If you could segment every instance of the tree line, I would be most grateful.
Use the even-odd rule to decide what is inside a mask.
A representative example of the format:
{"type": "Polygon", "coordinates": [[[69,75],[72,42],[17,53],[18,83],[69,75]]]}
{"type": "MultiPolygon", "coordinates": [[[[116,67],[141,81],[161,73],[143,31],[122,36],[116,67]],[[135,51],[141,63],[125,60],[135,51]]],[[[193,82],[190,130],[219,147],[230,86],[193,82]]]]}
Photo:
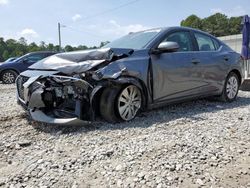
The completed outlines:
{"type": "Polygon", "coordinates": [[[43,41],[38,44],[37,44],[33,42],[29,44],[28,44],[26,39],[22,37],[18,40],[10,39],[4,40],[4,38],[0,37],[0,62],[2,62],[6,60],[11,57],[19,57],[26,54],[26,53],[38,51],[54,51],[58,52],[59,51],[63,51],[67,52],[79,50],[94,49],[99,48],[103,46],[108,43],[108,41],[104,42],[101,42],[99,46],[95,46],[89,47],[85,45],[80,45],[76,47],[69,45],[67,45],[60,50],[59,45],[55,45],[51,43],[47,44],[43,41]]]}
{"type": "Polygon", "coordinates": [[[217,13],[205,18],[203,18],[203,19],[194,14],[189,16],[184,20],[181,21],[181,26],[191,27],[194,28],[202,30],[211,34],[217,37],[230,35],[239,34],[241,33],[242,27],[241,23],[242,21],[242,16],[236,17],[227,17],[225,14],[217,13]]]}

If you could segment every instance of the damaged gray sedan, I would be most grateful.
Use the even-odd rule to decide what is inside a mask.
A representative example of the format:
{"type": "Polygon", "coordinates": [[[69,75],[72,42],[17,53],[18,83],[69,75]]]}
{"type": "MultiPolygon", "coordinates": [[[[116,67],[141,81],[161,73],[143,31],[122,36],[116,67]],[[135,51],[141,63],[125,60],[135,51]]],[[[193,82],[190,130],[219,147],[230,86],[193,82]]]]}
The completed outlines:
{"type": "Polygon", "coordinates": [[[225,101],[231,102],[236,98],[239,87],[243,80],[242,61],[239,55],[213,36],[194,29],[179,27],[170,27],[144,31],[130,34],[107,45],[101,49],[57,54],[40,61],[30,67],[28,71],[23,72],[16,80],[18,103],[24,107],[35,121],[58,124],[80,124],[87,121],[93,121],[99,116],[110,122],[128,121],[134,118],[140,111],[162,106],[168,104],[201,97],[212,96],[218,96],[225,101]]]}

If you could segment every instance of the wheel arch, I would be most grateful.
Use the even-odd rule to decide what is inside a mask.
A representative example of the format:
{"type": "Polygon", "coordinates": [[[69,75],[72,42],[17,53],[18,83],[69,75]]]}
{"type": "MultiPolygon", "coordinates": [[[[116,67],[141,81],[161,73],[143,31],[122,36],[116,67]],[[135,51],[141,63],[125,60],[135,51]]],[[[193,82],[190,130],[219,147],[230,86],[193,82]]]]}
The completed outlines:
{"type": "Polygon", "coordinates": [[[241,86],[242,80],[242,76],[240,71],[236,69],[232,69],[228,74],[228,75],[232,72],[236,74],[238,77],[238,78],[241,86]]]}
{"type": "Polygon", "coordinates": [[[146,108],[147,108],[148,97],[147,88],[144,82],[138,78],[134,77],[127,77],[123,76],[113,80],[108,80],[104,81],[95,87],[90,95],[90,101],[91,105],[95,112],[99,112],[98,108],[97,104],[98,105],[100,101],[100,97],[105,89],[109,87],[117,87],[121,86],[124,87],[130,84],[132,84],[138,87],[142,93],[143,101],[142,110],[146,108]]]}
{"type": "Polygon", "coordinates": [[[143,105],[142,109],[146,108],[147,107],[148,99],[148,94],[146,85],[141,79],[134,77],[121,77],[116,80],[117,82],[122,84],[124,86],[131,84],[132,84],[138,87],[142,93],[143,101],[143,105]]]}
{"type": "Polygon", "coordinates": [[[20,73],[17,69],[12,68],[9,68],[1,70],[0,75],[1,77],[3,73],[7,71],[13,71],[17,73],[17,74],[21,74],[20,73]]]}

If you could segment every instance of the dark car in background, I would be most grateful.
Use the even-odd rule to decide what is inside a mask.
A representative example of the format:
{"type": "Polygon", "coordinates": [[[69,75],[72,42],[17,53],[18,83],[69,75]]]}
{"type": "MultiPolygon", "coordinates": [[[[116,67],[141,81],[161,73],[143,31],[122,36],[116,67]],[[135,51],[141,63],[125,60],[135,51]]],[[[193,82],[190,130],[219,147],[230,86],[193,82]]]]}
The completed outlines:
{"type": "Polygon", "coordinates": [[[56,54],[31,66],[31,69],[22,73],[16,80],[18,101],[29,113],[33,120],[49,123],[60,124],[76,124],[94,120],[96,116],[101,115],[106,121],[113,122],[128,121],[134,118],[140,111],[154,108],[173,103],[210,96],[215,96],[226,102],[231,102],[235,100],[244,77],[241,56],[215,37],[199,30],[181,27],[169,27],[167,28],[153,29],[130,34],[108,44],[101,49],[90,50],[56,54]]]}
{"type": "Polygon", "coordinates": [[[41,60],[47,57],[55,54],[55,52],[43,51],[39,51],[41,52],[35,52],[29,53],[23,56],[11,61],[0,64],[0,81],[5,84],[10,84],[14,83],[18,75],[22,72],[28,69],[28,67],[40,60],[41,60]]]}

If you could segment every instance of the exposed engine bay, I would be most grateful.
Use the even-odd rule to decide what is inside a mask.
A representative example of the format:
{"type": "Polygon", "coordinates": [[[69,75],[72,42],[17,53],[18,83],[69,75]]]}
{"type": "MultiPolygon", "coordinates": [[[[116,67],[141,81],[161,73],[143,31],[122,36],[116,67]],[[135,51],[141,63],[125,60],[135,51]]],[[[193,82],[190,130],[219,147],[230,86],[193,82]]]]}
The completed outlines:
{"type": "Polygon", "coordinates": [[[90,101],[89,94],[93,88],[89,83],[81,79],[74,78],[70,77],[60,76],[50,76],[35,82],[30,86],[31,93],[30,95],[28,108],[31,109],[36,110],[37,108],[55,117],[73,118],[76,117],[80,119],[91,120],[90,101]]]}

